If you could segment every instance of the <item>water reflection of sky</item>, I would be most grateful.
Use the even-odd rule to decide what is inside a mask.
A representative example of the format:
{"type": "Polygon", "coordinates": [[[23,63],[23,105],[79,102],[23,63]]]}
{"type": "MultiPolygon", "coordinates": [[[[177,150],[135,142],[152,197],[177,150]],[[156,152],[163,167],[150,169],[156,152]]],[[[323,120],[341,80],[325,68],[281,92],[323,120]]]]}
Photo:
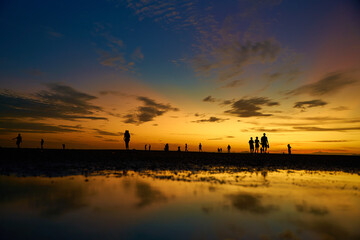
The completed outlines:
{"type": "Polygon", "coordinates": [[[63,239],[115,239],[225,239],[253,238],[258,239],[359,239],[360,231],[358,224],[360,217],[360,175],[335,172],[318,172],[290,171],[270,172],[262,171],[230,173],[218,172],[192,172],[188,171],[176,172],[165,171],[155,172],[148,171],[139,173],[131,172],[107,172],[92,176],[72,176],[52,178],[40,177],[24,177],[0,176],[0,231],[3,239],[36,239],[40,238],[63,239]]]}

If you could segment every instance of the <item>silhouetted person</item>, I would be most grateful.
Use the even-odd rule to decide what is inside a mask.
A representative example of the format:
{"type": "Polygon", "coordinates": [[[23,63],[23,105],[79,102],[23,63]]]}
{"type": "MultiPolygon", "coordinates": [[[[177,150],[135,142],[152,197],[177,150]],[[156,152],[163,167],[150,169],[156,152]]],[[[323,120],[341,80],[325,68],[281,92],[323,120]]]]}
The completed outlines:
{"type": "Polygon", "coordinates": [[[17,148],[20,148],[20,144],[22,143],[22,138],[20,132],[17,137],[13,138],[14,141],[16,138],[16,142],[17,148]]]}
{"type": "Polygon", "coordinates": [[[259,145],[260,142],[258,138],[259,137],[256,137],[255,142],[255,153],[259,153],[259,151],[260,143],[259,145]]]}
{"type": "Polygon", "coordinates": [[[164,151],[167,152],[169,151],[169,147],[168,143],[166,144],[165,145],[164,151]]]}
{"type": "Polygon", "coordinates": [[[128,150],[129,149],[130,135],[129,131],[127,129],[124,134],[124,139],[126,146],[126,150],[128,150]]]}
{"type": "Polygon", "coordinates": [[[227,146],[228,152],[229,154],[230,152],[231,146],[229,145],[227,146]]]}
{"type": "Polygon", "coordinates": [[[220,152],[222,153],[222,148],[220,148],[220,152]]]}
{"type": "Polygon", "coordinates": [[[147,149],[147,144],[145,144],[145,152],[147,149]]]}
{"type": "Polygon", "coordinates": [[[185,144],[185,152],[188,152],[187,144],[185,144]]]}
{"type": "Polygon", "coordinates": [[[269,148],[269,145],[268,138],[267,138],[265,133],[264,133],[261,139],[261,146],[262,144],[263,153],[266,153],[268,148],[269,148]]]}
{"type": "Polygon", "coordinates": [[[291,155],[291,148],[290,144],[287,145],[288,149],[288,154],[291,155]]]}
{"type": "Polygon", "coordinates": [[[43,149],[44,141],[45,140],[41,139],[41,149],[43,149]]]}
{"type": "Polygon", "coordinates": [[[199,152],[202,152],[202,146],[200,142],[199,145],[199,152]]]}
{"type": "Polygon", "coordinates": [[[65,144],[62,144],[62,147],[64,151],[65,149],[65,144]]]}
{"type": "Polygon", "coordinates": [[[179,145],[178,148],[178,152],[182,151],[181,150],[179,145]]]}
{"type": "Polygon", "coordinates": [[[254,142],[252,136],[249,141],[250,151],[250,153],[254,153],[254,142]]]}
{"type": "Polygon", "coordinates": [[[151,151],[151,145],[149,143],[149,151],[151,151]]]}

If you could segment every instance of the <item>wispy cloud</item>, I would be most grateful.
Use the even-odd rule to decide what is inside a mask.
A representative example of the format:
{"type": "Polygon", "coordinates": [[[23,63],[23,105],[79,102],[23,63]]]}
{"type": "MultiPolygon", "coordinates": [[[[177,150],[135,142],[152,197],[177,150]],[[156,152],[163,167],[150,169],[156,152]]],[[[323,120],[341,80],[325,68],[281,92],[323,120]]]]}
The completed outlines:
{"type": "Polygon", "coordinates": [[[307,94],[311,95],[316,96],[326,95],[336,93],[343,89],[344,88],[353,84],[358,81],[352,77],[347,73],[349,72],[332,72],[334,73],[330,73],[323,78],[314,83],[304,85],[297,88],[288,92],[287,91],[287,95],[294,95],[307,94]]]}
{"type": "Polygon", "coordinates": [[[216,102],[217,100],[211,96],[210,95],[206,97],[201,101],[208,102],[216,102]]]}
{"type": "Polygon", "coordinates": [[[303,109],[316,107],[323,106],[327,105],[328,103],[323,101],[319,99],[315,99],[317,100],[303,101],[296,102],[294,105],[294,108],[301,108],[303,109]]]}
{"type": "Polygon", "coordinates": [[[354,127],[336,127],[332,128],[314,127],[294,127],[295,130],[308,131],[336,131],[340,132],[347,131],[356,131],[360,130],[360,126],[356,126],[354,127]]]}
{"type": "Polygon", "coordinates": [[[331,109],[337,111],[342,111],[349,110],[349,108],[344,106],[341,106],[337,107],[331,109]]]}
{"type": "Polygon", "coordinates": [[[115,133],[106,131],[99,129],[95,129],[97,128],[93,129],[94,130],[98,133],[97,134],[108,136],[119,136],[122,134],[118,133],[115,133]]]}
{"type": "Polygon", "coordinates": [[[44,123],[34,122],[28,122],[20,120],[8,118],[9,119],[0,119],[0,132],[3,133],[23,132],[32,133],[54,133],[75,132],[80,132],[83,130],[80,130],[77,126],[55,125],[48,124],[44,123]]]}
{"type": "Polygon", "coordinates": [[[8,91],[4,91],[0,92],[0,118],[21,118],[44,119],[49,118],[71,120],[82,119],[103,120],[107,120],[107,118],[98,116],[94,113],[104,111],[101,107],[89,103],[97,97],[76,90],[69,86],[58,84],[47,84],[48,90],[43,90],[32,95],[25,96],[8,91]]]}
{"type": "Polygon", "coordinates": [[[222,86],[221,88],[234,88],[239,86],[242,85],[242,80],[234,80],[222,86]]]}
{"type": "Polygon", "coordinates": [[[218,123],[223,122],[230,119],[226,118],[225,120],[225,118],[211,117],[207,118],[209,119],[202,119],[194,121],[191,122],[200,123],[210,122],[214,122],[218,123]]]}
{"type": "Polygon", "coordinates": [[[252,131],[259,132],[306,132],[341,132],[354,131],[358,131],[360,130],[360,126],[348,127],[327,127],[307,126],[293,126],[295,127],[287,128],[253,128],[249,129],[252,131]]]}
{"type": "MultiPolygon", "coordinates": [[[[279,44],[272,40],[267,40],[256,42],[247,41],[244,43],[238,40],[234,40],[231,42],[217,43],[210,48],[202,49],[201,53],[196,56],[193,61],[195,71],[204,76],[209,76],[215,74],[219,80],[224,81],[237,77],[243,72],[245,66],[260,63],[273,62],[277,57],[281,49],[279,44]]],[[[229,86],[239,84],[239,82],[232,82],[229,86]]]]}
{"type": "Polygon", "coordinates": [[[126,46],[123,40],[111,34],[107,29],[108,27],[103,25],[99,23],[95,23],[95,31],[94,35],[97,37],[98,41],[96,45],[98,49],[97,52],[99,56],[98,60],[101,65],[113,68],[117,70],[124,71],[134,71],[135,64],[142,61],[144,59],[144,55],[142,52],[140,46],[131,51],[127,50],[126,46]]]}
{"type": "Polygon", "coordinates": [[[263,97],[254,97],[256,98],[245,99],[241,99],[231,103],[231,109],[226,111],[225,112],[225,113],[237,116],[238,117],[245,117],[264,116],[270,116],[273,114],[268,114],[260,112],[261,111],[263,106],[270,106],[268,107],[280,105],[279,104],[279,103],[263,97]]]}
{"type": "Polygon", "coordinates": [[[178,111],[179,109],[171,106],[170,104],[166,104],[158,103],[154,100],[147,97],[142,96],[138,96],[137,99],[143,103],[143,106],[139,106],[135,111],[134,113],[131,113],[124,116],[125,118],[125,123],[140,124],[147,122],[153,121],[154,119],[155,118],[164,114],[169,111],[178,111]]]}

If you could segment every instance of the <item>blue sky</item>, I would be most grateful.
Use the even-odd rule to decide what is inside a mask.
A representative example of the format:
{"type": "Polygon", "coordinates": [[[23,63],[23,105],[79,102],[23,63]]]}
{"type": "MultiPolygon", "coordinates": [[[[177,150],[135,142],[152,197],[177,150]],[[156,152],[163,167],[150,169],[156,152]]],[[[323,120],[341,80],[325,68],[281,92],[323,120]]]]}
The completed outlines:
{"type": "MultiPolygon", "coordinates": [[[[82,123],[86,128],[85,132],[105,126],[109,132],[122,132],[113,128],[130,128],[136,131],[144,131],[144,124],[149,130],[167,119],[180,129],[212,128],[215,123],[219,131],[229,131],[235,126],[239,138],[247,138],[244,128],[256,132],[267,130],[280,135],[291,130],[300,134],[302,139],[308,139],[315,130],[327,134],[336,131],[338,139],[349,138],[354,139],[359,130],[359,99],[357,94],[360,63],[360,24],[359,3],[355,1],[310,1],[270,0],[256,1],[234,0],[224,1],[176,0],[172,1],[158,0],[102,1],[1,1],[0,6],[0,27],[2,34],[0,41],[0,86],[5,102],[0,109],[4,115],[3,123],[14,119],[13,111],[24,108],[14,103],[12,98],[43,102],[49,101],[48,94],[62,100],[61,104],[69,104],[68,94],[75,94],[72,104],[90,107],[81,114],[100,115],[109,120],[109,125],[91,120],[82,123]],[[311,128],[298,129],[298,123],[312,117],[322,118],[327,129],[319,129],[319,122],[312,122],[311,128]],[[278,125],[280,120],[294,116],[293,125],[278,125]],[[182,119],[178,123],[173,119],[182,119]],[[256,121],[258,126],[251,126],[256,121]]],[[[39,118],[30,116],[21,120],[44,124],[49,121],[53,126],[69,125],[59,122],[58,115],[39,118]]],[[[22,131],[21,125],[14,127],[13,131],[22,131]]],[[[161,133],[156,139],[165,139],[161,133]]],[[[352,151],[353,142],[347,147],[352,151]]],[[[208,136],[212,139],[224,137],[208,136]]]]}

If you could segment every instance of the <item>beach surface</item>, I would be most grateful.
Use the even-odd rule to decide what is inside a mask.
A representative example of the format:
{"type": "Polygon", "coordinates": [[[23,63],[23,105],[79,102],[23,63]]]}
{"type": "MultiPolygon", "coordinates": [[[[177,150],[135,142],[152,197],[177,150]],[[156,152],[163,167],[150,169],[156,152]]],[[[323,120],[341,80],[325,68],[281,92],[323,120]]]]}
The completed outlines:
{"type": "Polygon", "coordinates": [[[285,170],[334,171],[340,171],[360,174],[360,156],[330,155],[309,155],[265,154],[229,153],[185,152],[176,152],[129,150],[69,150],[47,149],[43,150],[37,149],[24,149],[2,148],[0,151],[1,158],[0,163],[0,175],[7,175],[30,176],[64,176],[80,174],[86,175],[102,171],[136,171],[138,172],[150,170],[155,171],[162,171],[166,170],[175,171],[205,171],[230,172],[268,170],[268,171],[285,170]]]}

